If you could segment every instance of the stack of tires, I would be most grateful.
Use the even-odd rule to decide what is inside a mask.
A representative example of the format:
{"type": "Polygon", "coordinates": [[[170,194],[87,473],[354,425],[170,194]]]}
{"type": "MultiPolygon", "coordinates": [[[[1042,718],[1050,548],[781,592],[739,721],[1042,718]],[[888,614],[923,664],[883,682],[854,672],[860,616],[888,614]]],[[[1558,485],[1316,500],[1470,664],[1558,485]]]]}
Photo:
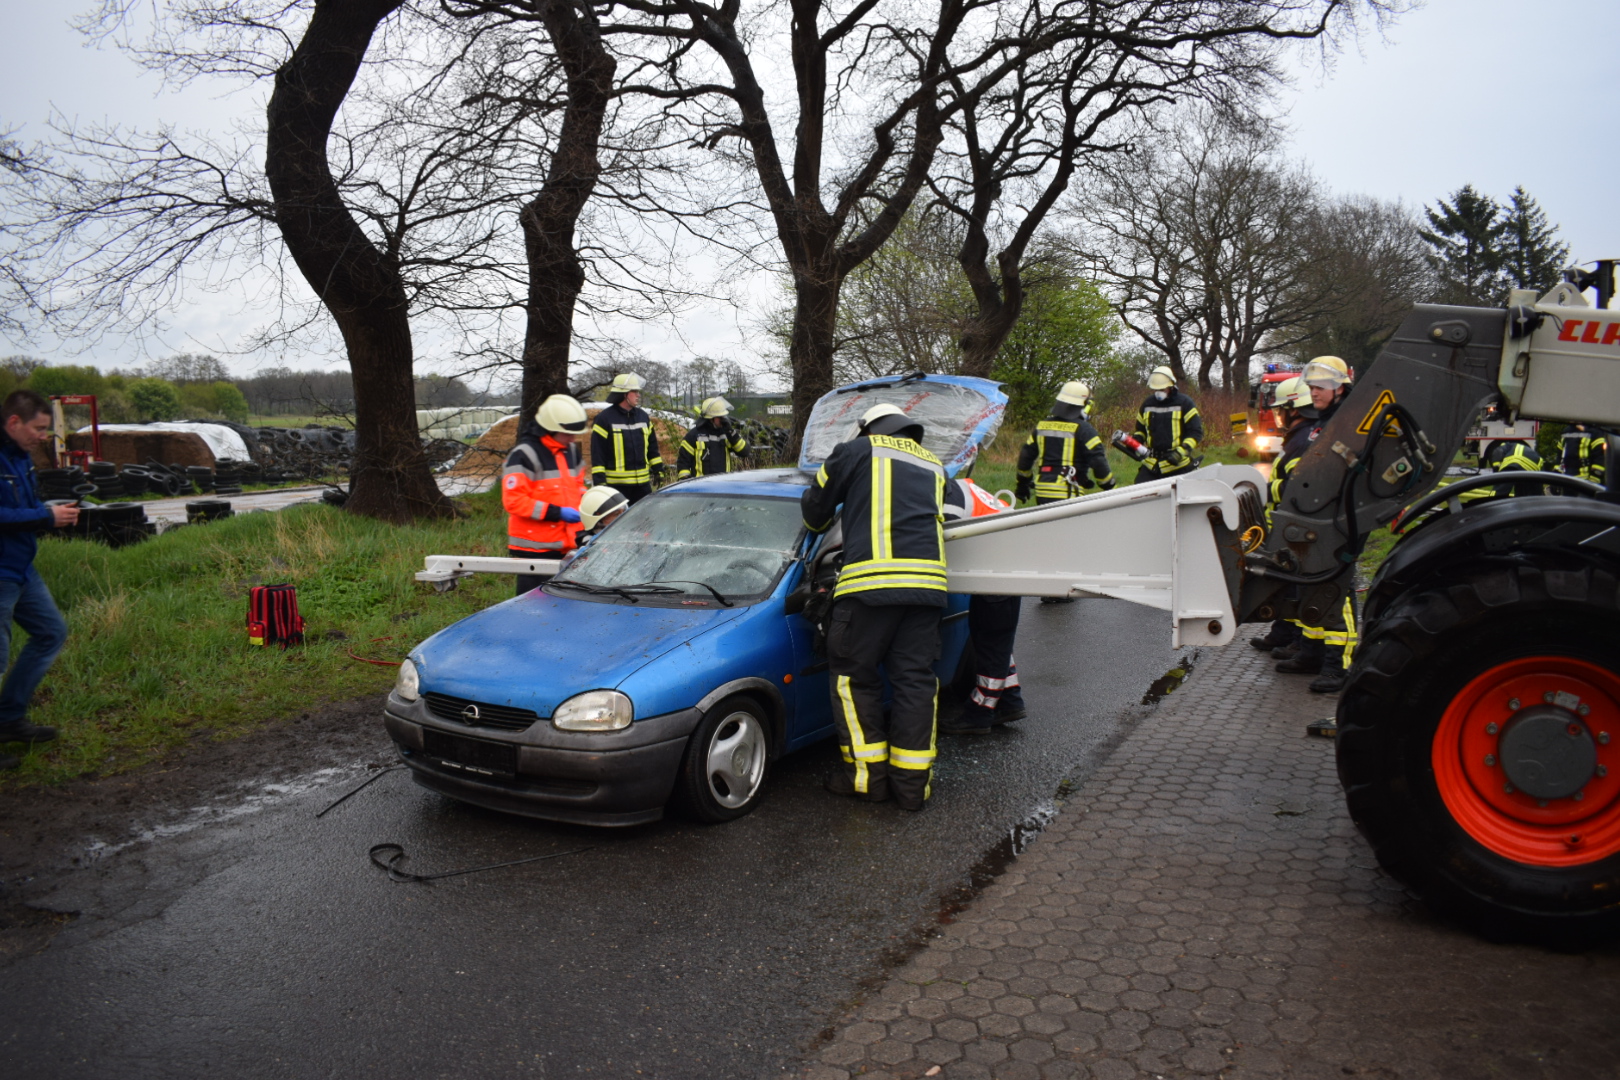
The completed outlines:
{"type": "Polygon", "coordinates": [[[214,492],[219,495],[236,495],[241,493],[244,463],[227,458],[217,460],[213,476],[214,492]]]}
{"type": "Polygon", "coordinates": [[[82,470],[75,465],[64,468],[41,469],[37,471],[36,475],[40,497],[47,501],[72,501],[77,498],[76,487],[87,482],[82,470]]]}
{"type": "Polygon", "coordinates": [[[147,520],[143,504],[130,502],[111,502],[98,505],[82,505],[78,527],[73,531],[79,536],[104,542],[112,547],[121,547],[144,540],[156,532],[155,525],[147,520]]]}
{"type": "Polygon", "coordinates": [[[197,491],[205,494],[213,491],[215,485],[214,471],[206,466],[185,466],[185,475],[192,485],[197,491]]]}

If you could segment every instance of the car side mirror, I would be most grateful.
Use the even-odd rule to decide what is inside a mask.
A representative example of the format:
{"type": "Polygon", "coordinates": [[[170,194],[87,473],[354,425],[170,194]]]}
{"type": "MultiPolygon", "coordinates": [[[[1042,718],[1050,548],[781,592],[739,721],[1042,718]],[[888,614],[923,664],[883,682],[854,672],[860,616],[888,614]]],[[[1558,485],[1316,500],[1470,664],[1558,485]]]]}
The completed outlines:
{"type": "Polygon", "coordinates": [[[812,588],[809,575],[807,573],[794,589],[790,591],[784,599],[784,615],[791,615],[801,613],[804,609],[808,600],[812,594],[812,588]]]}

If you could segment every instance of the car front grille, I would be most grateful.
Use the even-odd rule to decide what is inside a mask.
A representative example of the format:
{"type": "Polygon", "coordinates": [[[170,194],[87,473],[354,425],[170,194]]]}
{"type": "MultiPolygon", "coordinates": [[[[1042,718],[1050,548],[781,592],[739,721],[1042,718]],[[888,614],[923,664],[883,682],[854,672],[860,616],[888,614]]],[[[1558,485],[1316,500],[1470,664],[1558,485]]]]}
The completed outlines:
{"type": "Polygon", "coordinates": [[[430,692],[422,695],[428,709],[434,716],[470,726],[510,731],[524,731],[542,718],[532,710],[484,703],[437,693],[430,692]]]}

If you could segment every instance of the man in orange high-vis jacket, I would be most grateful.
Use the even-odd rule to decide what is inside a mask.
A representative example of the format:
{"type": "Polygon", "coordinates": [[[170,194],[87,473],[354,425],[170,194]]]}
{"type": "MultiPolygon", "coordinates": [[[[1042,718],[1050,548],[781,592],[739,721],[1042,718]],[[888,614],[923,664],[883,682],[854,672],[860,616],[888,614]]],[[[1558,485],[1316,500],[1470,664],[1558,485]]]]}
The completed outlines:
{"type": "MultiPolygon", "coordinates": [[[[1024,718],[1028,714],[1021,693],[1013,652],[1021,608],[1022,597],[975,595],[970,600],[968,620],[975,664],[975,683],[959,716],[939,723],[939,732],[954,735],[988,734],[992,727],[1024,718]]],[[[968,519],[999,513],[1010,508],[1008,504],[967,478],[957,478],[947,485],[943,508],[946,521],[968,519]]]]}
{"type": "MultiPolygon", "coordinates": [[[[532,422],[523,425],[516,444],[506,460],[501,480],[503,506],[509,514],[508,547],[511,558],[560,560],[576,547],[576,535],[582,527],[579,506],[586,489],[585,470],[577,440],[590,426],[583,407],[568,395],[552,395],[543,401],[532,422]]],[[[542,575],[517,575],[517,595],[528,592],[548,580],[542,575]]]]}

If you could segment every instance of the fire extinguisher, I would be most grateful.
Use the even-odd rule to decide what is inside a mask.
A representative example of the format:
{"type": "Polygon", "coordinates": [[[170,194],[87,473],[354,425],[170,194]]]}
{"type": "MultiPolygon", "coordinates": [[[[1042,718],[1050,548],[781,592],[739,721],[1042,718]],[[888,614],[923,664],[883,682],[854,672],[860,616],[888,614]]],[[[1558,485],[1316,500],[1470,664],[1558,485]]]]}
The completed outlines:
{"type": "Polygon", "coordinates": [[[1150,456],[1151,452],[1149,447],[1133,435],[1121,430],[1116,430],[1111,437],[1111,445],[1138,461],[1144,460],[1150,456]]]}

